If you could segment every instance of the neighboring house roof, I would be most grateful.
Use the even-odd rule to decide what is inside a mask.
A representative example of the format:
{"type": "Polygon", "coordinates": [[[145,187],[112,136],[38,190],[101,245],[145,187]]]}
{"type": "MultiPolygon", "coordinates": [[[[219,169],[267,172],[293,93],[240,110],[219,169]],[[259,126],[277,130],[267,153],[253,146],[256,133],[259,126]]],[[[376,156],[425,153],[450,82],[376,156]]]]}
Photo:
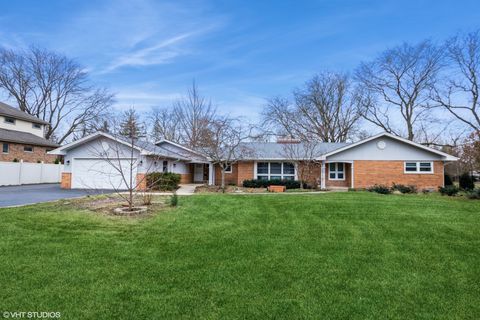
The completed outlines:
{"type": "Polygon", "coordinates": [[[60,145],[53,142],[43,138],[30,133],[13,130],[4,129],[0,128],[0,141],[37,146],[53,147],[57,147],[60,145]]]}
{"type": "Polygon", "coordinates": [[[0,115],[10,117],[27,121],[40,124],[48,124],[48,122],[40,119],[34,116],[28,114],[18,109],[4,103],[0,102],[0,115]]]}
{"type": "Polygon", "coordinates": [[[292,154],[288,153],[295,153],[292,155],[300,156],[308,154],[312,154],[316,157],[319,157],[326,153],[348,145],[348,143],[330,143],[320,142],[314,146],[314,150],[304,150],[304,144],[300,143],[294,143],[293,146],[289,143],[265,142],[247,142],[243,144],[246,148],[251,150],[250,154],[246,158],[258,160],[279,160],[291,158],[292,154]],[[294,152],[290,152],[289,150],[294,150],[294,152]]]}
{"type": "Polygon", "coordinates": [[[444,160],[449,161],[457,161],[458,158],[443,152],[423,145],[410,140],[405,139],[394,135],[389,133],[384,132],[379,134],[378,134],[351,144],[346,145],[340,148],[335,149],[322,155],[318,160],[325,160],[329,156],[340,153],[344,151],[355,147],[375,139],[382,137],[388,137],[392,139],[397,140],[402,142],[413,146],[430,152],[441,156],[445,158],[444,160]]]}

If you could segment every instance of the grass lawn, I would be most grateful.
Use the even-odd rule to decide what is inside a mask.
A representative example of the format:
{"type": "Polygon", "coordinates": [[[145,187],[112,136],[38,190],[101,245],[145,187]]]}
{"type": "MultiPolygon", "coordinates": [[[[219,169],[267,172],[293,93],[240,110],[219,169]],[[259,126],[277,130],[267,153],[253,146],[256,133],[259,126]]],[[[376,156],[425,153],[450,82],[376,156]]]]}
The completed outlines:
{"type": "Polygon", "coordinates": [[[381,195],[359,192],[321,194],[247,195],[203,195],[180,198],[179,207],[144,219],[112,218],[58,203],[0,210],[0,311],[60,311],[62,319],[92,319],[233,318],[266,319],[272,318],[361,319],[480,319],[480,201],[442,197],[435,195],[381,195]]]}

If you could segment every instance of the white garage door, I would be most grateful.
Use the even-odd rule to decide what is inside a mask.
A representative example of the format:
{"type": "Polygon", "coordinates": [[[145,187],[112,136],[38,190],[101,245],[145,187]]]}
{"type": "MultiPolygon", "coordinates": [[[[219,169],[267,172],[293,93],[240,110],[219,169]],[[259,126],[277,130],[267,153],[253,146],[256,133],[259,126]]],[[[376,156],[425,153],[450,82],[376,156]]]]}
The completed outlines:
{"type": "MultiPolygon", "coordinates": [[[[79,189],[128,189],[127,184],[125,184],[121,174],[111,164],[104,160],[94,159],[73,159],[72,174],[72,188],[79,189]]],[[[130,160],[116,160],[115,165],[116,167],[121,166],[126,181],[130,182],[130,160]]]]}

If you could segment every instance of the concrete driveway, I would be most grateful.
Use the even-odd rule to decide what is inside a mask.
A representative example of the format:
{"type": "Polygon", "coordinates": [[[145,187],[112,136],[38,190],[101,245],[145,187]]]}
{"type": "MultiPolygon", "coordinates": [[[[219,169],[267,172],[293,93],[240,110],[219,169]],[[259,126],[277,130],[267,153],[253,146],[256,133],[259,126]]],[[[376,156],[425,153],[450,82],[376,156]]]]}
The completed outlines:
{"type": "Polygon", "coordinates": [[[8,186],[0,187],[0,207],[14,206],[39,203],[63,199],[80,197],[94,194],[111,193],[111,191],[101,190],[65,190],[60,188],[60,184],[38,184],[36,185],[8,186]]]}

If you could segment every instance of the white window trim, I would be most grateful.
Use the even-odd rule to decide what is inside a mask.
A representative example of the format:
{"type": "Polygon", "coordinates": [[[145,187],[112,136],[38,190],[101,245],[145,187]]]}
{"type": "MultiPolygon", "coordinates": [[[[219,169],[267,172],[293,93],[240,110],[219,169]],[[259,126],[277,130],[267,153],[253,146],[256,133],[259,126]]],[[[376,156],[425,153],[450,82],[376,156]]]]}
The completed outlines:
{"type": "Polygon", "coordinates": [[[254,164],[254,179],[258,179],[258,176],[265,176],[269,177],[266,179],[271,180],[272,175],[273,176],[281,176],[282,181],[285,177],[293,177],[293,180],[298,180],[297,175],[297,167],[295,163],[288,161],[255,161],[254,164]],[[281,163],[281,173],[279,174],[271,174],[270,169],[270,163],[281,163]],[[284,163],[290,163],[294,165],[294,173],[292,174],[284,174],[284,167],[283,169],[284,163]],[[268,173],[263,174],[265,173],[258,174],[258,163],[268,163],[268,173]]]}
{"type": "Polygon", "coordinates": [[[24,146],[24,150],[23,151],[27,153],[33,153],[34,151],[34,147],[32,146],[24,146]],[[33,149],[30,151],[25,150],[25,147],[30,147],[33,149]]]}
{"type": "Polygon", "coordinates": [[[2,143],[2,153],[5,154],[9,154],[10,148],[10,144],[8,143],[2,143]],[[7,152],[4,152],[3,150],[3,146],[6,145],[7,145],[7,152]]]}
{"type": "Polygon", "coordinates": [[[434,174],[434,165],[433,161],[404,161],[404,174],[434,174]],[[430,163],[431,171],[425,172],[427,171],[420,171],[420,163],[430,163]],[[416,171],[407,171],[406,168],[406,164],[408,163],[416,163],[416,171]]]}
{"type": "Polygon", "coordinates": [[[338,168],[338,163],[340,162],[330,162],[332,163],[328,163],[328,180],[333,181],[345,181],[346,171],[346,167],[344,162],[343,164],[343,171],[339,171],[338,168]],[[330,165],[333,164],[335,165],[335,169],[334,171],[330,171],[330,165]],[[338,178],[338,173],[343,173],[343,178],[338,178]],[[331,178],[330,175],[331,173],[335,173],[335,177],[337,178],[331,178]]]}
{"type": "Polygon", "coordinates": [[[4,123],[6,123],[12,125],[16,125],[16,119],[12,117],[10,117],[4,116],[4,123]],[[8,122],[7,119],[13,119],[13,122],[8,122]]]}
{"type": "Polygon", "coordinates": [[[230,170],[225,169],[224,173],[226,173],[231,174],[233,171],[233,166],[234,165],[231,164],[227,165],[227,169],[229,165],[230,169],[230,170]]]}
{"type": "Polygon", "coordinates": [[[42,129],[42,125],[37,123],[32,123],[32,128],[35,129],[41,130],[42,129]],[[35,126],[38,125],[38,127],[35,126]]]}

